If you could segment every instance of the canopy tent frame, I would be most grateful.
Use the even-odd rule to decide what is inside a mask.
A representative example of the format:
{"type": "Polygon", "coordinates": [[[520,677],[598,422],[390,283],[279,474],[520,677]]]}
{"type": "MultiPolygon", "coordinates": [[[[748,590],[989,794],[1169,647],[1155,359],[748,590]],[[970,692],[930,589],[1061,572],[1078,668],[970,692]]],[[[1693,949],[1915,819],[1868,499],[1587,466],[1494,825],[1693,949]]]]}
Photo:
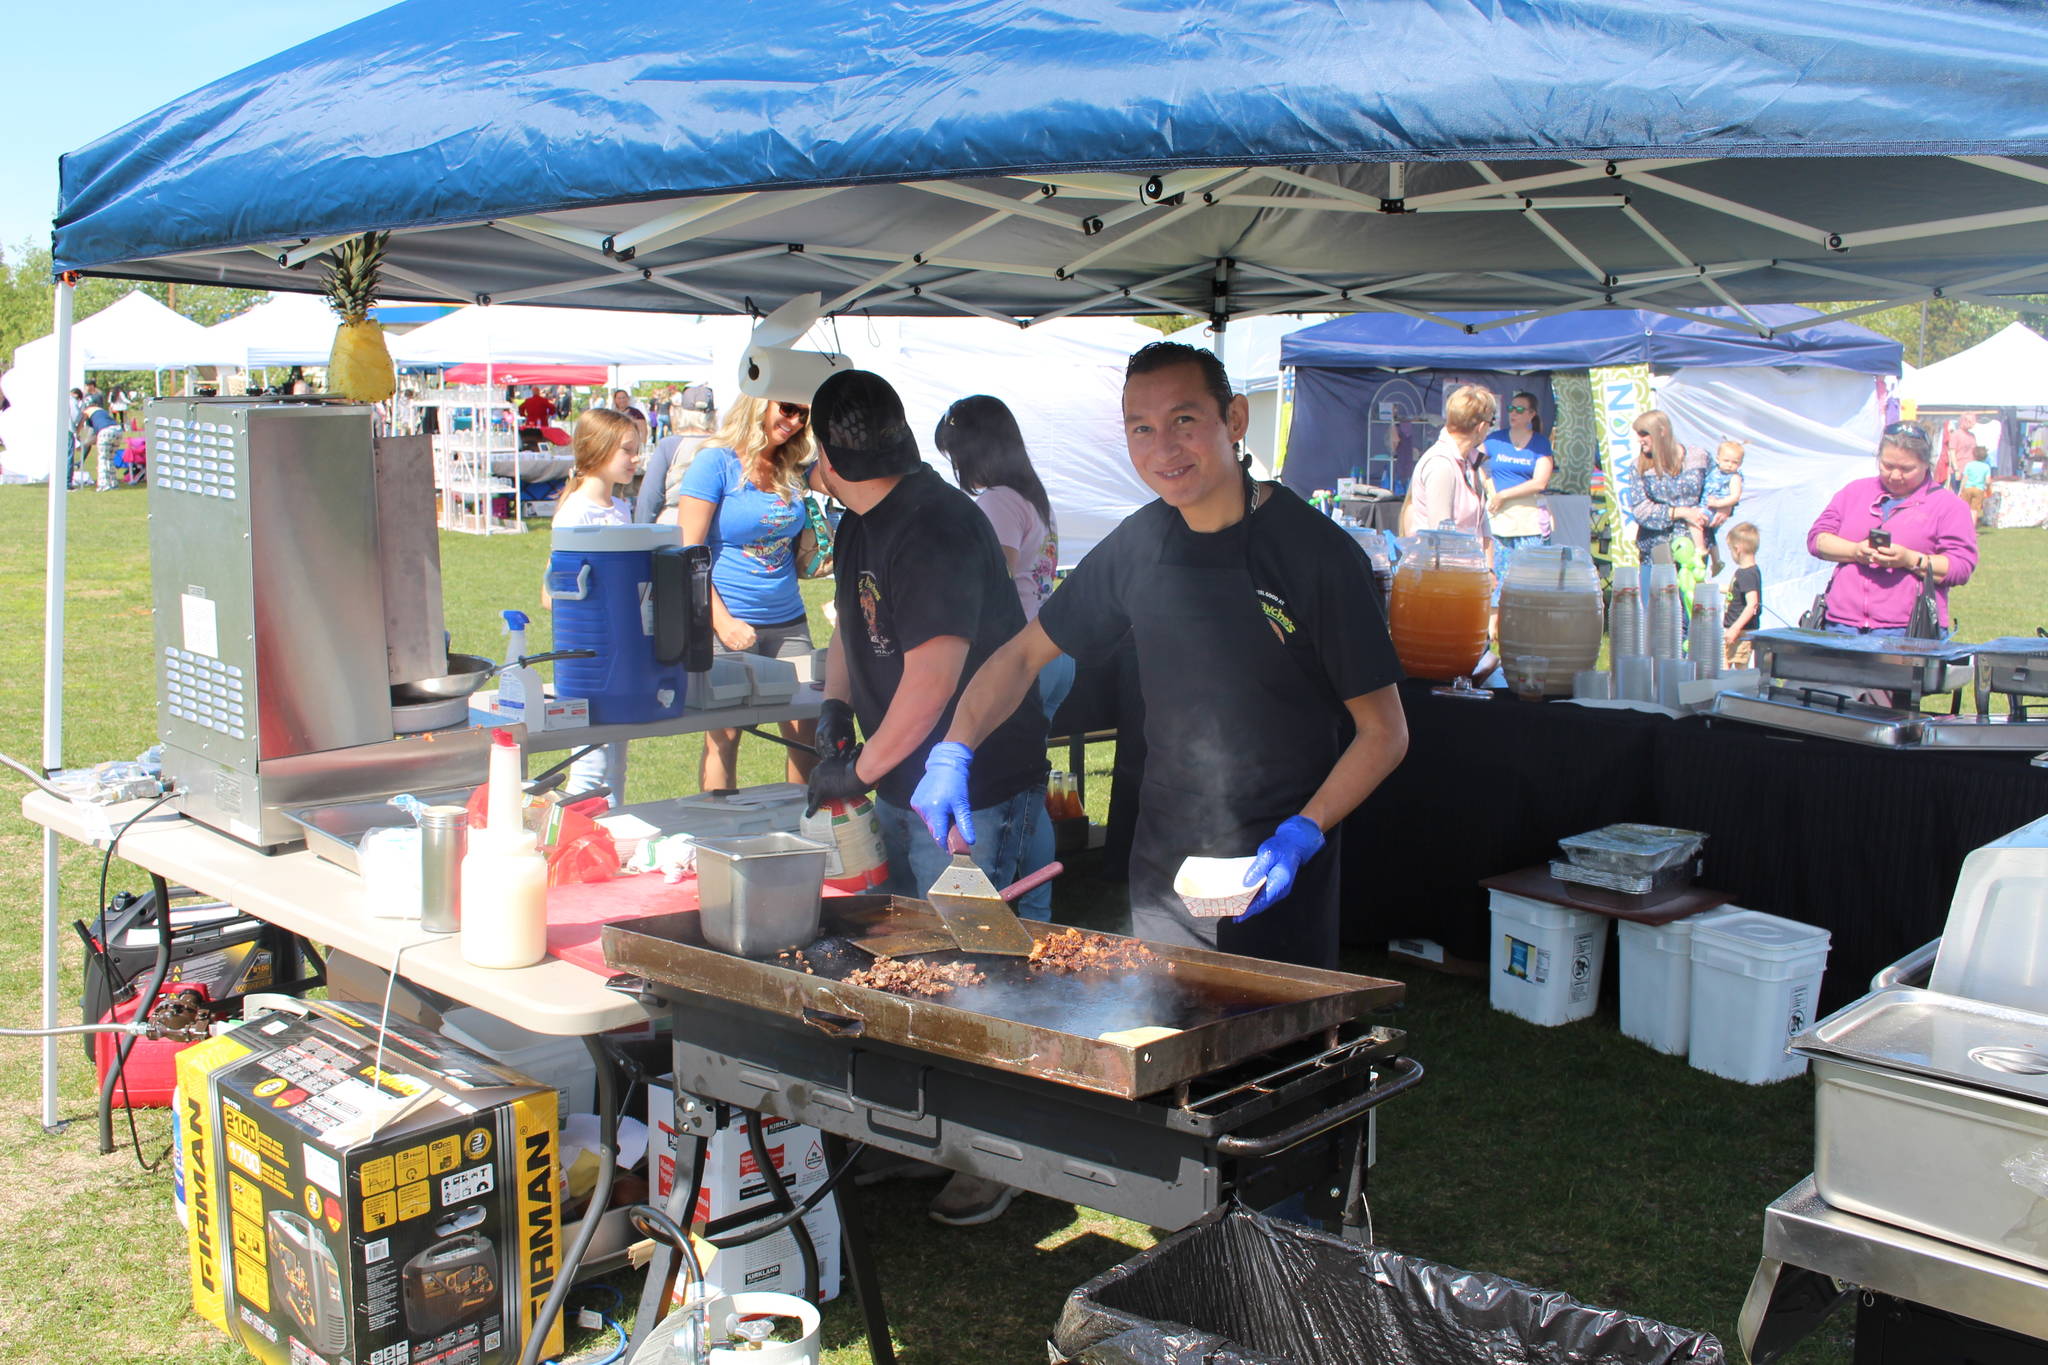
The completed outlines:
{"type": "MultiPolygon", "coordinates": [[[[899,307],[1010,320],[1025,328],[1058,317],[1159,311],[1197,314],[1219,328],[1237,319],[1287,312],[1388,311],[1461,327],[1442,314],[1470,306],[1442,295],[1447,286],[1506,288],[1500,303],[1530,318],[1585,307],[1639,307],[1705,322],[1710,318],[1659,297],[1695,287],[1737,314],[1711,323],[1768,339],[1773,331],[1749,316],[1738,278],[1776,270],[1815,281],[1810,293],[1849,292],[1863,305],[1836,318],[1946,297],[2048,313],[1996,293],[2048,275],[2048,264],[2005,269],[1929,284],[1820,263],[1852,257],[1859,248],[2048,223],[2048,168],[2012,157],[1960,155],[1940,159],[2043,187],[2042,201],[2021,207],[1870,228],[1803,222],[1674,180],[1662,172],[1711,162],[1712,158],[1577,159],[1571,169],[1506,178],[1487,160],[1461,162],[1479,179],[1473,184],[1407,197],[1407,163],[1384,163],[1387,195],[1379,197],[1314,173],[1318,166],[1213,167],[1151,175],[1105,172],[1008,176],[993,181],[905,179],[894,186],[986,212],[907,251],[820,240],[764,242],[651,265],[642,258],[712,236],[729,241],[748,223],[872,186],[822,186],[647,201],[641,221],[621,231],[599,231],[567,218],[594,205],[467,222],[393,226],[387,273],[430,299],[466,298],[481,304],[570,299],[583,306],[644,306],[644,301],[602,297],[620,285],[650,285],[704,310],[764,316],[768,302],[686,278],[777,258],[808,263],[852,282],[824,303],[825,314],[899,307]],[[1494,212],[1520,215],[1573,268],[1571,280],[1511,269],[1442,270],[1323,279],[1256,261],[1221,255],[1165,271],[1136,271],[1124,263],[1140,244],[1177,221],[1218,207],[1281,213],[1416,214],[1494,212]],[[596,269],[502,289],[468,289],[405,261],[404,242],[476,226],[531,243],[596,269]],[[1644,210],[1662,200],[1790,237],[1820,260],[1793,255],[1710,260],[1682,248],[1644,210]],[[1613,212],[1670,265],[1611,269],[1550,215],[1613,212]],[[994,228],[1027,223],[1088,245],[1056,266],[964,255],[962,248],[994,228]],[[962,290],[1012,275],[1071,289],[1081,296],[1020,311],[961,298],[962,290]],[[1621,193],[1568,196],[1542,192],[1589,182],[1613,182],[1621,193]],[[1230,287],[1190,290],[1186,280],[1225,272],[1230,287]],[[1573,302],[1542,306],[1528,296],[1564,294],[1573,302]],[[988,186],[1031,186],[1021,199],[988,186]]],[[[353,234],[340,234],[231,248],[292,272],[353,234]]],[[[790,296],[816,286],[814,269],[789,282],[790,296]]],[[[219,259],[202,251],[155,260],[219,259]]],[[[149,279],[147,262],[121,275],[149,279]]]]}

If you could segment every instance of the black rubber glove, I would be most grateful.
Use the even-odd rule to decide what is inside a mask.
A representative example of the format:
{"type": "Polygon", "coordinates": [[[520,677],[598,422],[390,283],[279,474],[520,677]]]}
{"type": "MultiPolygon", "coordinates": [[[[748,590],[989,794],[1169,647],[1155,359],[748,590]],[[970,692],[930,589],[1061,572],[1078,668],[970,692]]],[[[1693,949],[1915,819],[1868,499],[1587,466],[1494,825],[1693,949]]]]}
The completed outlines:
{"type": "Polygon", "coordinates": [[[858,777],[855,771],[861,748],[855,744],[849,753],[823,756],[809,775],[806,816],[815,815],[822,804],[851,801],[865,795],[872,785],[858,777]]]}
{"type": "Polygon", "coordinates": [[[828,699],[823,702],[816,724],[814,736],[814,750],[822,758],[843,757],[857,746],[855,715],[849,703],[838,699],[828,699]]]}

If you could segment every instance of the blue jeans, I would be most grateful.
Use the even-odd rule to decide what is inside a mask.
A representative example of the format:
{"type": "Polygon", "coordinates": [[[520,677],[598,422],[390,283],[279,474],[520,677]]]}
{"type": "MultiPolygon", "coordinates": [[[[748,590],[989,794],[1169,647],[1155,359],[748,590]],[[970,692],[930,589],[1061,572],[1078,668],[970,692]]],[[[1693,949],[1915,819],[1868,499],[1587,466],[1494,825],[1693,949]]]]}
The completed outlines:
{"type": "MultiPolygon", "coordinates": [[[[1062,654],[1044,668],[1038,677],[1038,690],[1046,717],[1050,720],[1073,687],[1076,661],[1070,656],[1062,654]]],[[[1025,852],[1023,871],[1029,873],[1054,861],[1055,839],[1050,813],[1046,810],[1042,792],[1031,826],[1025,852]]],[[[1028,918],[1050,921],[1052,889],[1049,882],[1031,890],[1017,902],[1018,914],[1028,918]]]]}
{"type": "MultiPolygon", "coordinates": [[[[921,899],[951,863],[952,855],[932,839],[921,817],[911,808],[878,798],[876,804],[883,847],[890,868],[882,891],[888,894],[921,899]]],[[[999,889],[1008,885],[1035,868],[1024,866],[1033,810],[1044,811],[1043,786],[1032,786],[1000,803],[971,812],[976,835],[971,855],[999,889]]]]}
{"type": "Polygon", "coordinates": [[[628,751],[627,743],[623,741],[600,746],[573,762],[562,787],[566,797],[601,787],[609,788],[607,806],[615,810],[624,804],[628,751]]]}

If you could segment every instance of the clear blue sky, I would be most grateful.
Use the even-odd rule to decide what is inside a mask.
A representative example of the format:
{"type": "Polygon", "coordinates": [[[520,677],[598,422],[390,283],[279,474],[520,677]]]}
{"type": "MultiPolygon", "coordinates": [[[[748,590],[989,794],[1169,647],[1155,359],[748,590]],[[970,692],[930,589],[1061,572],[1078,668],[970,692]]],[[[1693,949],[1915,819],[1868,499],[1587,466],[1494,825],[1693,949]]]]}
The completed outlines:
{"type": "Polygon", "coordinates": [[[47,246],[58,193],[58,158],[181,95],[295,45],[387,7],[391,0],[322,0],[306,5],[230,0],[184,5],[115,0],[81,6],[29,0],[9,7],[7,55],[0,64],[0,248],[13,260],[24,242],[47,246]]]}

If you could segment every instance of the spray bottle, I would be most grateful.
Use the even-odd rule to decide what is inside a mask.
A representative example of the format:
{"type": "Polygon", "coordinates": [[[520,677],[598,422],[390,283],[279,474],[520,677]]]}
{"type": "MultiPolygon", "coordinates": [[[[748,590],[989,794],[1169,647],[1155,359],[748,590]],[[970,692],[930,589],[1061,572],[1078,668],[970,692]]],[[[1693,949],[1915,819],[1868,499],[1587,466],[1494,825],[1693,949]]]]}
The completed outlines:
{"type": "Polygon", "coordinates": [[[509,731],[493,730],[488,772],[485,827],[471,832],[460,869],[461,903],[460,951],[464,961],[479,968],[510,969],[534,965],[546,958],[546,900],[548,865],[535,836],[523,823],[521,750],[509,731]]]}
{"type": "Polygon", "coordinates": [[[536,703],[532,709],[534,716],[544,715],[544,707],[539,705],[542,694],[536,670],[517,664],[526,654],[525,632],[528,621],[526,613],[506,608],[501,613],[506,624],[506,640],[503,669],[498,680],[497,711],[514,720],[529,719],[528,699],[536,703]]]}

